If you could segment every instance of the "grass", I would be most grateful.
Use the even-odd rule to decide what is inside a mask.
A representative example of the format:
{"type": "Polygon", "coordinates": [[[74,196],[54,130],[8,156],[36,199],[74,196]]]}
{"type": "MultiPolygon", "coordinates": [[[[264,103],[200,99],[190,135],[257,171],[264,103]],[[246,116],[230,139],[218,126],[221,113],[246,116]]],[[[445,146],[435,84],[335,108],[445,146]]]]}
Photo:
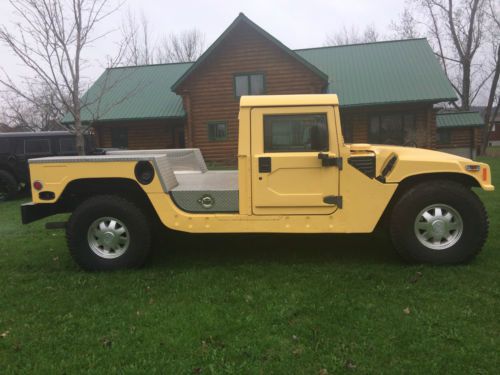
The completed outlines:
{"type": "MultiPolygon", "coordinates": [[[[221,236],[173,234],[163,249],[157,249],[148,266],[142,270],[107,273],[84,273],[74,263],[67,252],[63,231],[45,231],[43,222],[25,226],[19,224],[19,201],[0,204],[0,373],[69,373],[256,374],[409,373],[496,374],[500,366],[500,240],[497,229],[500,224],[500,194],[478,192],[486,203],[491,219],[490,236],[482,254],[470,265],[447,267],[403,265],[388,244],[371,236],[246,236],[221,236]]],[[[487,159],[491,164],[496,185],[500,186],[500,159],[487,159]]]]}
{"type": "Polygon", "coordinates": [[[500,157],[500,146],[489,146],[486,150],[486,154],[491,157],[500,157]]]}

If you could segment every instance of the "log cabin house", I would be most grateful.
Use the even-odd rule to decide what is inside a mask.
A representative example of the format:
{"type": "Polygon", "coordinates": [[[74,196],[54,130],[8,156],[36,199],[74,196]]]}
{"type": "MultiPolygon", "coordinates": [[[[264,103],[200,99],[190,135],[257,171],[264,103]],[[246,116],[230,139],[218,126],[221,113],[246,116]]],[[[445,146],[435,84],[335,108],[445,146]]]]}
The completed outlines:
{"type": "Polygon", "coordinates": [[[467,123],[467,116],[463,117],[459,126],[449,126],[448,122],[440,120],[434,105],[458,100],[455,93],[435,57],[426,39],[402,40],[291,50],[241,13],[196,62],[126,67],[107,69],[86,94],[82,100],[90,104],[82,114],[82,119],[93,126],[99,146],[143,149],[196,147],[201,149],[206,159],[211,162],[230,164],[236,163],[237,148],[239,97],[243,95],[334,93],[339,95],[341,118],[346,142],[399,144],[429,148],[443,148],[447,151],[467,154],[471,157],[478,145],[475,123],[467,123]],[[439,130],[442,122],[444,131],[439,130]]]}

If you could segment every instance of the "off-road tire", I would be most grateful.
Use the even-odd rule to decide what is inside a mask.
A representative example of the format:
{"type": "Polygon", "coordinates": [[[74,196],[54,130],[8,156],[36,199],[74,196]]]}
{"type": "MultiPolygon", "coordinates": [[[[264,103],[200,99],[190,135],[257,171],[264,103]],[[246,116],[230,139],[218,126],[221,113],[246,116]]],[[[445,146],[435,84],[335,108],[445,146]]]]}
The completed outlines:
{"type": "Polygon", "coordinates": [[[83,269],[90,271],[106,271],[130,268],[136,268],[144,265],[151,250],[151,233],[148,219],[142,210],[133,203],[121,197],[106,195],[91,197],[82,203],[72,214],[67,224],[66,231],[66,236],[68,247],[73,258],[83,269]],[[118,219],[126,226],[129,234],[129,245],[125,252],[118,257],[111,259],[106,259],[98,255],[92,249],[88,237],[89,229],[93,222],[103,217],[110,217],[118,219]]]}
{"type": "Polygon", "coordinates": [[[14,176],[10,173],[8,171],[0,170],[0,201],[9,200],[15,198],[18,192],[18,184],[14,176]]]}
{"type": "Polygon", "coordinates": [[[489,226],[488,217],[484,205],[475,193],[469,188],[456,182],[444,180],[440,180],[418,184],[408,190],[399,198],[394,207],[390,219],[390,233],[392,242],[397,251],[406,261],[414,263],[447,264],[456,264],[469,262],[480,252],[487,238],[489,226]],[[463,231],[457,242],[445,249],[431,249],[423,245],[419,240],[415,232],[415,220],[423,209],[434,204],[441,204],[449,206],[458,212],[463,223],[463,231]]]}

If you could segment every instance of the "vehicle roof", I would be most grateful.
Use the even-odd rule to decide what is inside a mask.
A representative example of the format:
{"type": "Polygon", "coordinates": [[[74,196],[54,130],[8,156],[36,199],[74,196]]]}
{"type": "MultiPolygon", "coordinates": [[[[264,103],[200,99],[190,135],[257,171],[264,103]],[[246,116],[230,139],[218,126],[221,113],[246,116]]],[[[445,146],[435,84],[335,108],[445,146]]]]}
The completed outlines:
{"type": "Polygon", "coordinates": [[[74,135],[68,131],[48,131],[46,132],[16,132],[0,133],[0,138],[21,138],[42,137],[46,137],[65,136],[74,135]]]}
{"type": "Polygon", "coordinates": [[[338,98],[336,94],[299,94],[297,95],[260,95],[242,96],[240,102],[240,107],[258,107],[281,106],[298,106],[305,105],[303,106],[316,105],[338,105],[339,103],[338,98]]]}

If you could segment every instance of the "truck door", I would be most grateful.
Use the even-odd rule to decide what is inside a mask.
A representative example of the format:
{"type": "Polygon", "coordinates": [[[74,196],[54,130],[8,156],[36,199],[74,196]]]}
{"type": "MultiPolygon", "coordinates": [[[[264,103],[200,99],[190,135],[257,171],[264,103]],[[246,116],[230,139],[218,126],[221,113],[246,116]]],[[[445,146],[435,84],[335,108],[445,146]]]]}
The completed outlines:
{"type": "Polygon", "coordinates": [[[297,214],[330,214],[336,211],[340,203],[338,195],[339,191],[339,174],[341,160],[338,156],[339,149],[333,107],[322,106],[304,107],[254,108],[251,112],[252,187],[252,205],[253,213],[258,215],[297,214]]]}

